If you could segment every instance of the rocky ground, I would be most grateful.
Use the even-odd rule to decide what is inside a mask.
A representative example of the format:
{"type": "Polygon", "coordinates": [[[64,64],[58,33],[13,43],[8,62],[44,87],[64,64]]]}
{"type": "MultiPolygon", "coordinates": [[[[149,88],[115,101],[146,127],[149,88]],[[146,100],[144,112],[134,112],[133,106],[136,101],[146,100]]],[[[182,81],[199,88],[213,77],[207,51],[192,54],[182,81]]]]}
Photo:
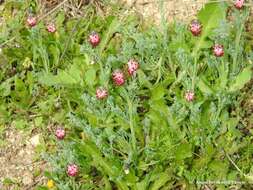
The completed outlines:
{"type": "Polygon", "coordinates": [[[42,140],[41,134],[33,134],[26,132],[22,132],[19,130],[15,130],[14,127],[9,127],[11,128],[6,129],[2,136],[3,140],[0,149],[0,190],[25,189],[30,190],[35,184],[39,184],[44,183],[43,174],[43,170],[45,166],[44,162],[40,160],[39,154],[35,154],[41,144],[41,138],[42,140]]]}

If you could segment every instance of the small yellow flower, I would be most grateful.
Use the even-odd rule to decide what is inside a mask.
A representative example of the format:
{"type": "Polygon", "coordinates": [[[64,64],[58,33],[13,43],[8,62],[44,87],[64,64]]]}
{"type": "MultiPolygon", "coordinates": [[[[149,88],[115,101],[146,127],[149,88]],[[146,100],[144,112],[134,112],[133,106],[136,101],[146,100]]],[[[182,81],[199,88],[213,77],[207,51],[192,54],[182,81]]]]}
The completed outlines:
{"type": "Polygon", "coordinates": [[[54,181],[50,179],[49,181],[48,179],[47,186],[49,189],[50,189],[54,187],[54,181]]]}

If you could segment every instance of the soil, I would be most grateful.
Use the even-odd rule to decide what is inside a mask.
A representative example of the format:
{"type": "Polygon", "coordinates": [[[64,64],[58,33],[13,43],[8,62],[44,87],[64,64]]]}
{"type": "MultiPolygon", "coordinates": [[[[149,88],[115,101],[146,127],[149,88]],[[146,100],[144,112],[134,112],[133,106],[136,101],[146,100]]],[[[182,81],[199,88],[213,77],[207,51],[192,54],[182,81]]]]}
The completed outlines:
{"type": "Polygon", "coordinates": [[[144,16],[144,18],[152,19],[155,23],[159,23],[161,19],[162,12],[163,12],[164,18],[169,22],[173,21],[174,20],[181,21],[185,21],[187,22],[195,18],[195,16],[198,10],[200,10],[207,1],[208,0],[163,0],[163,4],[162,1],[158,0],[124,0],[122,1],[130,7],[136,10],[144,16]]]}
{"type": "Polygon", "coordinates": [[[45,184],[43,175],[43,171],[45,167],[45,163],[39,159],[38,154],[36,154],[36,147],[40,145],[41,134],[28,135],[27,132],[23,132],[19,130],[15,130],[14,127],[6,129],[3,135],[4,139],[4,143],[0,149],[0,190],[10,190],[15,189],[26,190],[31,190],[34,185],[39,184],[45,184]]]}

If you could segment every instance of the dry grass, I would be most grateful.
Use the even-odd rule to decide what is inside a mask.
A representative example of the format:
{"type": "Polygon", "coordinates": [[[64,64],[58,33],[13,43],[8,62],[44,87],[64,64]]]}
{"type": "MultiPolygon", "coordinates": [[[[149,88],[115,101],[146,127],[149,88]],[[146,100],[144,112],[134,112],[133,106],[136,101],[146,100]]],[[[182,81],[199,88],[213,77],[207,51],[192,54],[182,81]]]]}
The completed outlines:
{"type": "Polygon", "coordinates": [[[79,17],[83,17],[85,13],[84,14],[83,8],[87,5],[92,5],[98,9],[98,10],[102,9],[102,6],[103,4],[101,0],[40,0],[39,2],[40,12],[41,10],[40,15],[42,15],[43,18],[47,17],[48,15],[52,15],[58,11],[58,10],[62,10],[66,13],[67,13],[69,17],[75,17],[75,18],[79,17]]]}

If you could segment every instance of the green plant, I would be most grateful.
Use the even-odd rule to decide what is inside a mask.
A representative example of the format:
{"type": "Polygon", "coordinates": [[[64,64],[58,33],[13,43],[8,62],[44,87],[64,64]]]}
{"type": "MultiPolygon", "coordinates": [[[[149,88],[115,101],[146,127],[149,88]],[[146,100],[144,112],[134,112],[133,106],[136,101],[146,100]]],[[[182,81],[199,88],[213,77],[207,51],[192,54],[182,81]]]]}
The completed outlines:
{"type": "MultiPolygon", "coordinates": [[[[239,10],[230,7],[229,3],[211,1],[199,12],[197,17],[202,27],[201,35],[193,36],[186,25],[177,22],[167,26],[163,19],[162,27],[142,24],[136,15],[124,15],[118,10],[104,17],[93,16],[93,9],[87,9],[89,19],[66,19],[63,12],[58,13],[56,19],[57,32],[54,34],[46,32],[43,24],[39,23],[36,27],[28,29],[20,26],[18,33],[21,48],[5,47],[3,51],[10,64],[16,64],[17,73],[8,78],[5,69],[2,74],[4,82],[0,86],[2,93],[3,110],[7,107],[11,110],[21,107],[24,114],[34,112],[44,118],[53,115],[52,121],[65,125],[68,129],[64,140],[56,142],[57,147],[44,156],[51,163],[52,171],[46,173],[47,177],[53,180],[60,190],[77,189],[92,189],[151,190],[184,188],[185,189],[200,189],[201,182],[216,181],[215,187],[226,190],[231,184],[222,184],[222,181],[245,182],[235,185],[239,188],[246,188],[252,181],[251,156],[253,152],[251,136],[242,134],[241,130],[248,127],[241,123],[244,119],[240,113],[239,99],[243,97],[240,90],[252,79],[252,62],[253,52],[247,46],[247,33],[244,27],[249,15],[248,7],[239,10]],[[92,47],[87,39],[91,31],[97,31],[101,39],[100,44],[92,47]],[[213,44],[223,44],[225,56],[215,57],[212,51],[213,44]],[[76,177],[67,176],[66,169],[69,164],[76,164],[79,172],[76,177]],[[120,77],[124,76],[124,82],[113,84],[112,72],[121,69],[120,77]],[[101,86],[109,92],[103,99],[96,98],[96,90],[101,86]],[[128,71],[128,60],[137,60],[139,68],[135,68],[134,74],[128,71]],[[228,9],[232,12],[231,18],[227,18],[228,9]],[[190,91],[192,98],[184,98],[190,91]]],[[[3,121],[11,121],[14,117],[8,112],[2,112],[5,117],[3,121]]],[[[26,122],[22,118],[20,123],[26,122]]]]}

